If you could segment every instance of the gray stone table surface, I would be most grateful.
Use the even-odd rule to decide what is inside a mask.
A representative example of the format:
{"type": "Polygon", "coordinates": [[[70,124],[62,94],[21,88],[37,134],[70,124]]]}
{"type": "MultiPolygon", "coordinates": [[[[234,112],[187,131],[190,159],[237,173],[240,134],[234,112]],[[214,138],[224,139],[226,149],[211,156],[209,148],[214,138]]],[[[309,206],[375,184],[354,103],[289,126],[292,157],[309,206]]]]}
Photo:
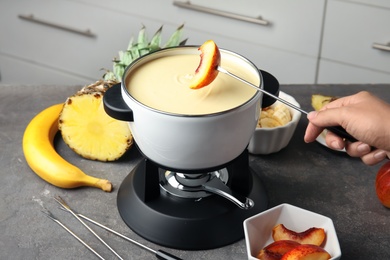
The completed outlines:
{"type": "MultiPolygon", "coordinates": [[[[45,108],[53,104],[64,102],[67,97],[75,93],[82,86],[22,86],[0,85],[0,248],[0,259],[95,259],[95,256],[64,230],[41,213],[42,206],[48,208],[64,223],[105,257],[112,260],[115,256],[110,252],[70,215],[60,210],[53,197],[60,194],[75,210],[125,234],[130,237],[155,249],[163,249],[184,259],[247,259],[244,239],[225,247],[209,250],[187,251],[161,247],[146,240],[131,231],[121,219],[116,206],[117,191],[122,181],[142,158],[135,146],[118,161],[107,163],[86,160],[79,157],[64,144],[61,138],[56,138],[56,148],[63,157],[89,174],[110,180],[115,188],[110,194],[94,188],[60,189],[46,182],[32,172],[26,163],[22,150],[22,138],[25,128],[32,117],[45,108]]],[[[358,159],[349,157],[344,153],[332,151],[316,142],[308,144],[304,143],[303,136],[307,123],[306,117],[302,116],[296,131],[289,145],[280,152],[265,156],[250,156],[250,165],[262,179],[269,197],[269,207],[287,203],[330,217],[334,222],[343,255],[341,259],[390,259],[390,211],[381,205],[376,196],[374,184],[377,171],[381,165],[366,166],[358,159]]],[[[352,94],[362,90],[370,90],[390,103],[390,85],[282,85],[281,90],[295,97],[304,109],[311,110],[310,99],[312,94],[317,93],[340,96],[352,94]]],[[[155,259],[152,254],[105,231],[94,228],[102,237],[126,259],[155,259]]]]}

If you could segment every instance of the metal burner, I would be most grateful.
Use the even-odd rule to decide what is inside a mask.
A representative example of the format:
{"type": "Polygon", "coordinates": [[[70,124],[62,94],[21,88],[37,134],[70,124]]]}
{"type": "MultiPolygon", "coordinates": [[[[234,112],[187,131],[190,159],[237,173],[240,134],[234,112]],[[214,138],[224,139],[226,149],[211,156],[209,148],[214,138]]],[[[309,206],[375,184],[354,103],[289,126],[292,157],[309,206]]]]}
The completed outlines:
{"type": "Polygon", "coordinates": [[[220,170],[211,172],[210,173],[190,174],[178,173],[170,171],[162,171],[160,174],[160,187],[165,191],[170,194],[183,198],[199,199],[207,197],[213,194],[205,191],[202,186],[214,178],[218,178],[223,184],[226,184],[228,180],[228,172],[226,168],[220,170]]]}
{"type": "Polygon", "coordinates": [[[228,199],[242,209],[251,209],[254,205],[253,200],[238,194],[233,194],[230,188],[226,185],[229,177],[227,168],[224,168],[220,170],[207,173],[193,174],[178,173],[170,171],[160,172],[160,187],[169,194],[182,198],[187,198],[199,200],[214,194],[228,199]]]}

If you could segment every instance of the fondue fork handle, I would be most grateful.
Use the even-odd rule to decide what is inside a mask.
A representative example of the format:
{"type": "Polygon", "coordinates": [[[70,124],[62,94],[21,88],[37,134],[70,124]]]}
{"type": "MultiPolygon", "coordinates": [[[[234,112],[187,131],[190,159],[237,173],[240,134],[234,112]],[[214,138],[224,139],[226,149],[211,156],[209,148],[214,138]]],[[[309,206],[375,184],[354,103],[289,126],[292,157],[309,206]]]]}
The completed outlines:
{"type": "MultiPolygon", "coordinates": [[[[273,98],[290,107],[302,113],[307,115],[309,113],[308,112],[293,104],[257,86],[241,78],[234,74],[219,66],[217,68],[218,71],[223,73],[236,79],[248,85],[265,94],[273,98]]],[[[324,128],[343,138],[347,140],[352,142],[356,142],[358,140],[352,136],[343,128],[340,126],[332,126],[324,128]]]]}

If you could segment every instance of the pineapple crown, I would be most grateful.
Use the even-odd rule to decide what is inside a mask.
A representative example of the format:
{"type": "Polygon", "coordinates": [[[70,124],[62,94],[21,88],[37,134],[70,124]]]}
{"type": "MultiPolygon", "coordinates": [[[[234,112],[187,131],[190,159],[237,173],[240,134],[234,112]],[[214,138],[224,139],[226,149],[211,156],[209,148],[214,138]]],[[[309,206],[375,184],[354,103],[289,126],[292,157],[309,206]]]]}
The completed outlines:
{"type": "Polygon", "coordinates": [[[186,44],[187,39],[181,41],[182,31],[183,31],[184,23],[178,27],[165,44],[161,47],[163,25],[154,33],[154,34],[151,40],[149,42],[147,37],[146,28],[144,24],[138,33],[137,41],[135,42],[133,36],[130,40],[127,50],[123,51],[119,51],[119,57],[115,57],[113,60],[113,71],[107,70],[103,77],[104,80],[110,80],[120,82],[126,67],[132,62],[136,59],[146,54],[165,48],[177,46],[181,46],[186,44]]]}

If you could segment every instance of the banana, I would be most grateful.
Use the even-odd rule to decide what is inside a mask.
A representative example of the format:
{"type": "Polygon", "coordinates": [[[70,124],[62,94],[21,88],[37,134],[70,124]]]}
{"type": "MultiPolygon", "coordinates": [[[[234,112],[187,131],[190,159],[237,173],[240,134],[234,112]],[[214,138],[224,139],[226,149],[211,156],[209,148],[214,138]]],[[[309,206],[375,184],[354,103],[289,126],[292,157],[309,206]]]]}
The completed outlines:
{"type": "Polygon", "coordinates": [[[110,181],[93,177],[86,174],[77,167],[69,163],[57,153],[54,147],[53,142],[55,136],[58,131],[58,119],[64,104],[60,103],[52,106],[45,109],[36,115],[30,122],[24,132],[22,145],[24,154],[28,165],[36,174],[46,181],[58,187],[65,188],[73,188],[87,186],[96,187],[108,192],[112,191],[112,185],[110,181]]]}
{"type": "Polygon", "coordinates": [[[258,122],[258,127],[265,128],[271,128],[283,126],[285,125],[292,120],[291,114],[288,108],[283,104],[278,104],[271,107],[266,108],[261,112],[259,121],[258,122]]]}

